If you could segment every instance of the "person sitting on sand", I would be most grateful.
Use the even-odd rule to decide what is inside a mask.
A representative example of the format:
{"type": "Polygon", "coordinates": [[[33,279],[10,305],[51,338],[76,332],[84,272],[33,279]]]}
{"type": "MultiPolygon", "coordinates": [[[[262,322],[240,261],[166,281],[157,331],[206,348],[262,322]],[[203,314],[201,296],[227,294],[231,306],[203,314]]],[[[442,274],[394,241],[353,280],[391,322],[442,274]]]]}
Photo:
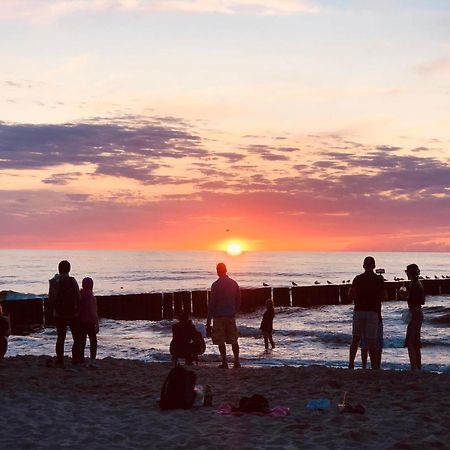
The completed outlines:
{"type": "Polygon", "coordinates": [[[198,332],[195,326],[190,319],[188,313],[184,312],[179,316],[179,321],[172,326],[172,333],[173,337],[170,346],[170,353],[175,363],[177,363],[179,358],[184,358],[187,365],[190,365],[197,360],[199,354],[203,353],[202,349],[200,348],[201,344],[198,338],[198,332]]]}
{"type": "Polygon", "coordinates": [[[266,302],[266,311],[264,312],[260,327],[263,334],[265,349],[268,350],[269,346],[269,341],[273,350],[275,346],[272,335],[273,331],[273,320],[275,316],[275,311],[273,301],[269,299],[266,302]]]}
{"type": "Polygon", "coordinates": [[[419,279],[420,270],[417,264],[409,264],[406,269],[406,273],[410,283],[406,291],[399,291],[401,297],[407,300],[410,314],[410,318],[407,329],[404,345],[408,350],[411,370],[421,370],[421,328],[423,321],[423,317],[422,306],[425,302],[425,296],[423,286],[419,279]]]}
{"type": "MultiPolygon", "coordinates": [[[[383,323],[381,314],[380,312],[377,332],[376,349],[381,366],[382,353],[384,345],[383,332],[383,323]]],[[[361,353],[362,368],[365,369],[367,368],[368,352],[368,343],[366,338],[362,335],[360,343],[361,353]]]]}
{"type": "Polygon", "coordinates": [[[380,364],[379,353],[376,349],[376,344],[379,316],[381,313],[381,302],[385,294],[383,277],[374,273],[375,265],[375,259],[368,255],[364,260],[363,264],[364,272],[354,278],[349,293],[349,298],[354,301],[354,305],[352,335],[352,339],[349,356],[349,369],[353,369],[356,355],[361,336],[367,338],[368,350],[372,369],[380,369],[380,364]]]}
{"type": "Polygon", "coordinates": [[[48,297],[49,303],[53,308],[53,311],[56,322],[57,338],[56,344],[57,366],[64,366],[64,345],[68,326],[73,337],[72,356],[72,364],[79,364],[81,361],[79,319],[79,307],[80,295],[78,283],[73,277],[69,276],[71,266],[68,261],[64,260],[59,263],[58,268],[59,273],[54,276],[49,282],[49,293],[48,297]]]}
{"type": "Polygon", "coordinates": [[[212,284],[208,306],[207,329],[211,328],[211,320],[213,320],[212,335],[212,339],[214,344],[218,345],[222,361],[218,368],[228,368],[226,349],[226,344],[231,344],[234,357],[234,368],[241,368],[239,356],[238,332],[235,318],[240,306],[241,298],[239,284],[227,275],[227,269],[225,263],[217,263],[216,270],[219,278],[212,284]]]}
{"type": "Polygon", "coordinates": [[[89,277],[85,277],[82,281],[82,288],[80,291],[79,315],[80,323],[80,340],[81,362],[84,362],[84,355],[87,337],[89,337],[90,349],[90,359],[95,361],[97,353],[97,334],[99,331],[99,323],[97,311],[97,302],[93,292],[93,280],[89,277]]]}
{"type": "Polygon", "coordinates": [[[10,326],[10,321],[8,315],[4,315],[2,306],[0,303],[0,360],[2,360],[7,351],[8,345],[8,337],[11,331],[10,326]]]}

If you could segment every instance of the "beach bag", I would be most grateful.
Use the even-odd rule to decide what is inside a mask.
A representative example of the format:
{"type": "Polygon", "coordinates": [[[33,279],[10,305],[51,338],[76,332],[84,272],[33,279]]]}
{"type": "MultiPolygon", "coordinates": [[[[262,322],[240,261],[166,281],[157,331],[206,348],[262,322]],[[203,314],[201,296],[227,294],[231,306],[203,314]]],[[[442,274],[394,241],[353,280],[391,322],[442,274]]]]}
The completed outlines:
{"type": "Polygon", "coordinates": [[[204,339],[200,331],[196,330],[195,330],[193,334],[193,336],[192,340],[194,345],[195,353],[197,355],[201,355],[205,353],[206,349],[206,344],[204,339]]]}
{"type": "Polygon", "coordinates": [[[239,401],[239,408],[232,408],[232,411],[245,412],[265,412],[269,409],[269,403],[267,399],[263,396],[258,394],[255,394],[250,397],[242,397],[239,401]]]}
{"type": "Polygon", "coordinates": [[[54,305],[54,311],[58,317],[69,318],[73,318],[78,315],[79,291],[72,277],[64,277],[59,280],[58,285],[58,289],[55,300],[54,305]]]}
{"type": "Polygon", "coordinates": [[[186,369],[180,365],[176,365],[169,373],[162,386],[159,407],[164,410],[169,409],[188,409],[192,407],[196,396],[195,390],[196,380],[196,374],[193,372],[186,369]]]}

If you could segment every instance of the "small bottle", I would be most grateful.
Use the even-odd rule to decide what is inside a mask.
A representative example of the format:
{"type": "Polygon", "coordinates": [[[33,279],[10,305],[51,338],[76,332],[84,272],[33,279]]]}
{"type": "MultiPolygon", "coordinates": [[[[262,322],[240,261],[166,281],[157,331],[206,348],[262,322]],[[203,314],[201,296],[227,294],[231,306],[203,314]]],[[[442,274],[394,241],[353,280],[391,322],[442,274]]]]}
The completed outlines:
{"type": "Polygon", "coordinates": [[[206,385],[204,391],[204,406],[207,407],[211,407],[212,405],[213,396],[212,394],[212,390],[210,386],[211,385],[206,385]]]}

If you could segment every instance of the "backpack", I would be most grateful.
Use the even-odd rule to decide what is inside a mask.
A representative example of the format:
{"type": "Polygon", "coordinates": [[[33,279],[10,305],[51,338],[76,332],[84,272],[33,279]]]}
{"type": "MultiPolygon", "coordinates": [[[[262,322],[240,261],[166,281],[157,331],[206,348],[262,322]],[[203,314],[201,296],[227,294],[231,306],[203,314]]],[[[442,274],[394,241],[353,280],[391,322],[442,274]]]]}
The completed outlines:
{"type": "Polygon", "coordinates": [[[196,374],[193,372],[186,369],[180,365],[177,365],[170,371],[163,384],[161,391],[160,401],[159,405],[161,409],[187,409],[191,408],[194,402],[196,394],[195,392],[196,374]]]}
{"type": "Polygon", "coordinates": [[[54,309],[56,316],[66,318],[75,318],[78,314],[78,306],[80,295],[76,285],[74,282],[72,277],[64,277],[59,280],[58,285],[58,289],[54,303],[54,309]]]}
{"type": "Polygon", "coordinates": [[[194,346],[196,355],[201,355],[205,353],[206,349],[206,344],[201,332],[196,329],[193,333],[193,337],[192,339],[194,346]]]}

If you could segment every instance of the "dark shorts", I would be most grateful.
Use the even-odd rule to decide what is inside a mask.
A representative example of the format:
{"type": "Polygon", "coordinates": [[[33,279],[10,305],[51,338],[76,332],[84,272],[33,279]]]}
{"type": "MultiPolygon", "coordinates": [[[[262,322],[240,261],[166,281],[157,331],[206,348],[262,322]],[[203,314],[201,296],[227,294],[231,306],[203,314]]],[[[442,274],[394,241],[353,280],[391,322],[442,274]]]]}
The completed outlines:
{"type": "Polygon", "coordinates": [[[215,345],[229,344],[233,344],[237,343],[238,339],[238,332],[235,319],[223,317],[219,318],[214,318],[213,323],[212,340],[215,345]]]}

